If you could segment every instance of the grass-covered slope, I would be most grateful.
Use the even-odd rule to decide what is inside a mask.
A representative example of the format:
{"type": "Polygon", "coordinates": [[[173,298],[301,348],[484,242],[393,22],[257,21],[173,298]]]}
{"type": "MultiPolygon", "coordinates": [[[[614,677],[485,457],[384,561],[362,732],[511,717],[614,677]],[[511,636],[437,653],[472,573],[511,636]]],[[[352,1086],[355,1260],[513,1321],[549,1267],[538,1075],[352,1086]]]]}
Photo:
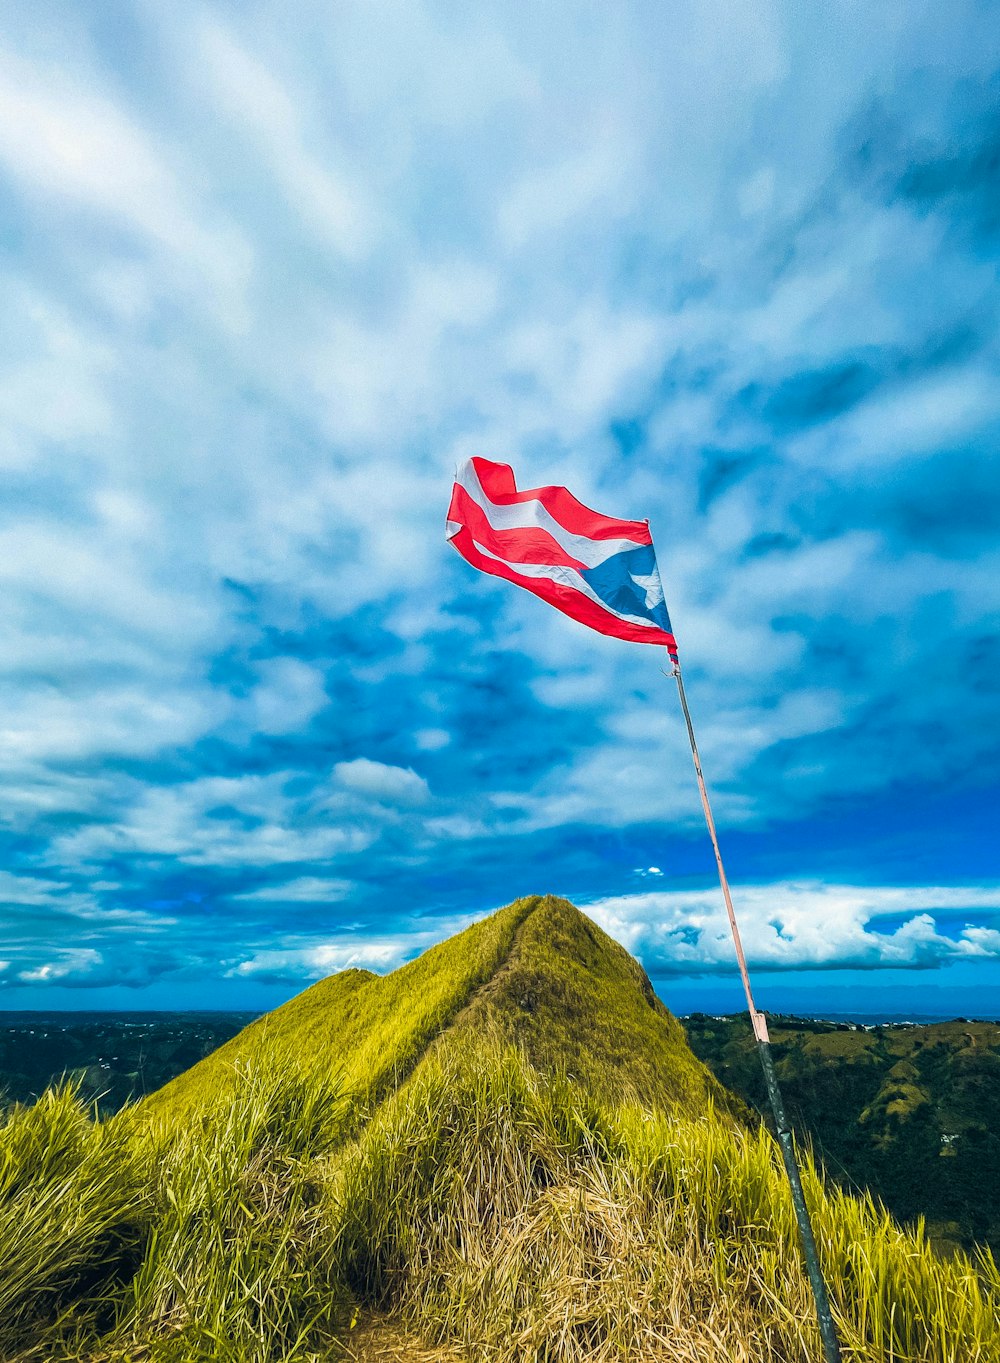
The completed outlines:
{"type": "MultiPolygon", "coordinates": [[[[925,1216],[930,1232],[940,1243],[986,1243],[1000,1253],[1000,1023],[957,1020],[926,1025],[900,1024],[868,1028],[796,1018],[770,1020],[771,1043],[789,1117],[801,1136],[812,1139],[827,1168],[854,1186],[872,1190],[903,1220],[925,1216]]],[[[725,1019],[696,1015],[686,1021],[692,1048],[726,1084],[763,1112],[768,1102],[746,1014],[725,1019]]]]}
{"type": "MultiPolygon", "coordinates": [[[[388,1319],[431,1347],[445,1345],[460,1358],[489,1363],[814,1363],[820,1348],[779,1153],[763,1125],[744,1126],[711,1102],[716,1091],[633,960],[566,902],[547,897],[520,901],[383,979],[352,971],[323,982],[251,1028],[154,1097],[97,1124],[67,1090],[0,1115],[0,1358],[19,1363],[326,1363],[352,1356],[355,1322],[388,1319]]],[[[873,1202],[826,1188],[807,1162],[806,1191],[847,1357],[854,1363],[1000,1363],[1000,1276],[988,1254],[939,1260],[920,1231],[903,1231],[873,1202]]]]}
{"type": "Polygon", "coordinates": [[[519,1046],[542,1072],[559,1072],[606,1100],[630,1099],[651,1107],[703,1113],[710,1098],[719,1108],[730,1105],[729,1096],[691,1051],[683,1028],[654,994],[650,981],[636,960],[568,901],[548,895],[522,923],[506,961],[474,996],[443,1041],[463,1045],[469,1036],[492,1035],[519,1046]]]}
{"type": "MultiPolygon", "coordinates": [[[[461,1358],[503,1363],[816,1363],[822,1352],[786,1179],[775,1142],[760,1124],[752,1130],[713,1114],[656,1113],[635,1104],[603,1104],[526,1062],[522,1051],[485,1045],[430,1058],[330,1165],[329,1222],[337,1227],[337,1258],[359,1303],[409,1323],[426,1341],[459,1347],[461,1358]]],[[[939,1259],[920,1230],[902,1231],[872,1200],[827,1189],[806,1157],[805,1188],[847,1363],[1000,1363],[1000,1277],[991,1257],[939,1259]]]]}
{"type": "Polygon", "coordinates": [[[420,957],[383,978],[354,968],[328,977],[244,1029],[230,1041],[149,1099],[150,1110],[176,1118],[229,1092],[240,1075],[257,1066],[288,1061],[325,1075],[339,1074],[346,1087],[377,1097],[406,1076],[426,1049],[470,999],[477,988],[492,977],[508,955],[521,922],[542,902],[536,896],[518,901],[423,953],[420,957]]]}
{"type": "Polygon", "coordinates": [[[466,1048],[471,1040],[486,1034],[520,1046],[541,1070],[564,1073],[596,1095],[611,1098],[633,1097],[649,1106],[704,1112],[710,1099],[724,1108],[731,1100],[689,1048],[683,1029],[658,999],[638,962],[569,902],[549,895],[519,900],[383,977],[348,969],[322,981],[256,1022],[148,1100],[151,1112],[178,1117],[227,1093],[249,1067],[291,1061],[327,1075],[339,1074],[347,1090],[376,1102],[408,1077],[430,1046],[466,1048]]]}

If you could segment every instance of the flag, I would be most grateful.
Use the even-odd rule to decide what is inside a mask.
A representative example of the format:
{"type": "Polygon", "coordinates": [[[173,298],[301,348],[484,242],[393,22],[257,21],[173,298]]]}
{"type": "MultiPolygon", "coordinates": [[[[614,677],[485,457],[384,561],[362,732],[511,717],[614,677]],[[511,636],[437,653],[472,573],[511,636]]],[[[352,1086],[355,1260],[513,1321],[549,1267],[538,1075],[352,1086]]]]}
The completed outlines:
{"type": "Polygon", "coordinates": [[[518,584],[579,622],[603,634],[635,642],[664,645],[673,656],[676,650],[647,521],[622,520],[601,515],[582,505],[565,487],[551,486],[518,492],[512,467],[476,457],[468,460],[457,473],[447,520],[447,539],[470,564],[483,571],[518,584]]]}

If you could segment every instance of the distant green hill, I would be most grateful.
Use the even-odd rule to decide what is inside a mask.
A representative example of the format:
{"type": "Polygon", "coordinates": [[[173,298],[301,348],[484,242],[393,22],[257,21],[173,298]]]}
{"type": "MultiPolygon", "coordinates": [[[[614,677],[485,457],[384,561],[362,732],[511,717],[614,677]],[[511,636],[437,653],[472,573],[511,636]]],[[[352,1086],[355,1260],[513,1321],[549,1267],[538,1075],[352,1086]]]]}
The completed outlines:
{"type": "Polygon", "coordinates": [[[567,901],[548,895],[521,899],[385,976],[350,969],[321,981],[254,1023],[147,1100],[151,1111],[178,1119],[229,1092],[250,1065],[291,1061],[326,1074],[337,1073],[370,1104],[405,1080],[428,1050],[466,1046],[483,1035],[522,1047],[530,1061],[546,1071],[561,1072],[596,1095],[611,1100],[631,1096],[651,1106],[702,1112],[710,1100],[722,1110],[740,1107],[691,1052],[683,1028],[656,997],[642,968],[625,950],[567,901]]]}
{"type": "MultiPolygon", "coordinates": [[[[337,1359],[450,1358],[482,1363],[812,1363],[820,1349],[786,1181],[775,1143],[702,1066],[634,959],[566,901],[547,896],[520,900],[383,978],[351,970],[321,982],[247,1028],[155,1094],[99,1123],[65,1088],[0,1114],[0,1358],[27,1363],[330,1363],[337,1359]]],[[[940,1259],[919,1230],[902,1230],[873,1202],[825,1186],[806,1160],[804,1183],[847,1359],[860,1363],[1000,1363],[1000,1274],[988,1254],[940,1259]]]]}
{"type": "MultiPolygon", "coordinates": [[[[987,1243],[1000,1254],[1000,1024],[959,1020],[925,1025],[887,1025],[868,1028],[795,1018],[775,1018],[770,1021],[772,1047],[788,1113],[800,1136],[811,1139],[832,1175],[852,1186],[875,1191],[895,1215],[910,1221],[923,1215],[940,1243],[987,1243]]],[[[725,1019],[696,1014],[685,1021],[692,1047],[722,1082],[765,1113],[768,1100],[746,1014],[725,1019]]]]}

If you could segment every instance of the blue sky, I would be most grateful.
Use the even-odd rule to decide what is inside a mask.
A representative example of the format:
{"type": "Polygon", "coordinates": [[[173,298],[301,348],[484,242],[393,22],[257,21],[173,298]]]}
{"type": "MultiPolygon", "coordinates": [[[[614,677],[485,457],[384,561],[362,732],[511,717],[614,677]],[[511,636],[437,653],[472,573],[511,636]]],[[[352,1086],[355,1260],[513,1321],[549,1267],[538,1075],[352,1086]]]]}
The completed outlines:
{"type": "Polygon", "coordinates": [[[518,894],[566,893],[639,954],[667,1002],[679,1010],[741,1004],[676,697],[656,651],[595,636],[526,594],[475,573],[444,544],[443,523],[455,463],[473,453],[513,463],[523,486],[560,482],[607,515],[649,518],[762,1007],[1000,1014],[998,603],[998,69],[1000,18],[989,3],[562,5],[66,3],[0,9],[0,764],[0,1004],[5,1007],[267,1007],[347,964],[385,970],[518,894]]]}

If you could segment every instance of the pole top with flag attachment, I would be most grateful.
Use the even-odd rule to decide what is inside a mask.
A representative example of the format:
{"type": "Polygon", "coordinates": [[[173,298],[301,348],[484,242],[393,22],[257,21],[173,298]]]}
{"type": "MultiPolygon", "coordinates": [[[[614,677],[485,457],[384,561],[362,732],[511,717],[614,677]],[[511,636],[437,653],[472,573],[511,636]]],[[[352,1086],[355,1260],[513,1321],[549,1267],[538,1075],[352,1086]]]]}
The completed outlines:
{"type": "Polygon", "coordinates": [[[521,586],[581,623],[607,636],[666,647],[672,659],[676,659],[677,648],[665,602],[648,522],[607,517],[583,505],[564,487],[550,486],[518,491],[512,467],[475,456],[465,462],[457,472],[447,519],[447,539],[473,567],[521,586]]]}

